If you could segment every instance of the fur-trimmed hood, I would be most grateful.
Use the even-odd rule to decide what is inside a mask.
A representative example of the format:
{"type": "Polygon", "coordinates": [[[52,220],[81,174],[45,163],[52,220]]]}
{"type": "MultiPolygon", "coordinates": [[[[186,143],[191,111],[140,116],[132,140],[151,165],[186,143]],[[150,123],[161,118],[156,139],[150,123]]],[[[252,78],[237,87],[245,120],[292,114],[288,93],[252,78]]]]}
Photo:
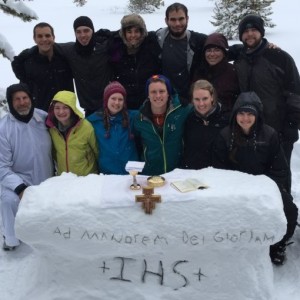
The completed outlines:
{"type": "Polygon", "coordinates": [[[124,16],[121,21],[121,28],[119,32],[119,34],[123,41],[125,43],[128,48],[133,48],[135,49],[139,47],[144,40],[148,33],[147,30],[146,25],[143,19],[140,15],[136,14],[130,14],[124,16]],[[139,44],[133,46],[128,44],[128,43],[125,37],[125,30],[130,27],[136,27],[140,29],[141,33],[141,39],[139,44]]]}

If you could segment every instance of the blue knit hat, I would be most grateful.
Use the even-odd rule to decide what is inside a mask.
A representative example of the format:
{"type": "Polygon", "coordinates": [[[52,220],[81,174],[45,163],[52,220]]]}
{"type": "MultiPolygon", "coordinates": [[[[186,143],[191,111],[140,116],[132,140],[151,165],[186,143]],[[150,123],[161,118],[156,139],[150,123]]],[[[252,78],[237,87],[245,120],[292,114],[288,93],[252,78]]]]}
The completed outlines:
{"type": "Polygon", "coordinates": [[[169,79],[163,75],[157,74],[159,75],[153,75],[147,80],[146,85],[146,94],[148,97],[149,91],[149,87],[150,83],[155,82],[162,82],[166,84],[167,90],[170,97],[173,93],[174,95],[174,91],[171,84],[169,79]]]}

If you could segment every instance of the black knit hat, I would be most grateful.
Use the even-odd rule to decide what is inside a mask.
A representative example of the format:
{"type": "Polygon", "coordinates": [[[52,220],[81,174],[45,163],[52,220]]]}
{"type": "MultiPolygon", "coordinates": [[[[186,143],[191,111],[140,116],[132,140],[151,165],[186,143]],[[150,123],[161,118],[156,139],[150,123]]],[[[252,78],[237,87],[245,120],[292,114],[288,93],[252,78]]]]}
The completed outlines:
{"type": "Polygon", "coordinates": [[[93,31],[94,33],[94,28],[92,20],[89,17],[85,16],[81,16],[76,19],[75,20],[73,24],[74,31],[79,27],[81,26],[85,26],[91,28],[93,31]]]}
{"type": "Polygon", "coordinates": [[[260,32],[262,37],[263,37],[265,33],[264,24],[264,20],[258,15],[251,14],[246,16],[240,21],[238,28],[239,34],[239,38],[242,42],[242,35],[243,33],[246,29],[255,28],[260,32]]]}

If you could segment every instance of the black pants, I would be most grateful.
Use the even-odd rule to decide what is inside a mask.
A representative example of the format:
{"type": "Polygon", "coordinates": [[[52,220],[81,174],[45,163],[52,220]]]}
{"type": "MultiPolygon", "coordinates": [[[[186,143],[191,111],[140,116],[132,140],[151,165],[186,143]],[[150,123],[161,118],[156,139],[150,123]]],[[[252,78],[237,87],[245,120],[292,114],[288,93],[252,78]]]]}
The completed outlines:
{"type": "Polygon", "coordinates": [[[286,242],[287,241],[293,236],[295,229],[297,225],[298,212],[298,208],[297,207],[293,201],[293,198],[290,193],[289,193],[285,191],[281,191],[281,193],[283,204],[284,211],[287,221],[287,230],[285,235],[282,240],[282,242],[286,242]]]}
{"type": "Polygon", "coordinates": [[[293,142],[286,141],[282,141],[281,144],[287,161],[289,168],[289,174],[287,180],[287,189],[290,194],[291,192],[292,179],[291,166],[291,157],[293,149],[293,142]]]}

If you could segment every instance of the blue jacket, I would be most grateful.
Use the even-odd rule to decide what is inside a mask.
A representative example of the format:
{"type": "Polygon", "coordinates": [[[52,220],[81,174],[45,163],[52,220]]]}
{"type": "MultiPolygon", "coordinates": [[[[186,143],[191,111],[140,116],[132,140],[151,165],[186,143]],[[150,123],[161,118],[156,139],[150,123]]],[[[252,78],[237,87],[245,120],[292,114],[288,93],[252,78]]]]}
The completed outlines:
{"type": "Polygon", "coordinates": [[[99,152],[98,161],[100,172],[106,174],[129,174],[125,170],[125,166],[128,161],[138,161],[138,154],[136,148],[135,142],[131,135],[134,117],[137,113],[137,111],[128,110],[128,112],[130,123],[130,129],[122,127],[122,114],[118,113],[115,117],[110,119],[110,137],[106,137],[106,129],[104,128],[103,115],[103,111],[98,111],[94,113],[87,118],[91,123],[94,128],[98,145],[99,152]]]}

